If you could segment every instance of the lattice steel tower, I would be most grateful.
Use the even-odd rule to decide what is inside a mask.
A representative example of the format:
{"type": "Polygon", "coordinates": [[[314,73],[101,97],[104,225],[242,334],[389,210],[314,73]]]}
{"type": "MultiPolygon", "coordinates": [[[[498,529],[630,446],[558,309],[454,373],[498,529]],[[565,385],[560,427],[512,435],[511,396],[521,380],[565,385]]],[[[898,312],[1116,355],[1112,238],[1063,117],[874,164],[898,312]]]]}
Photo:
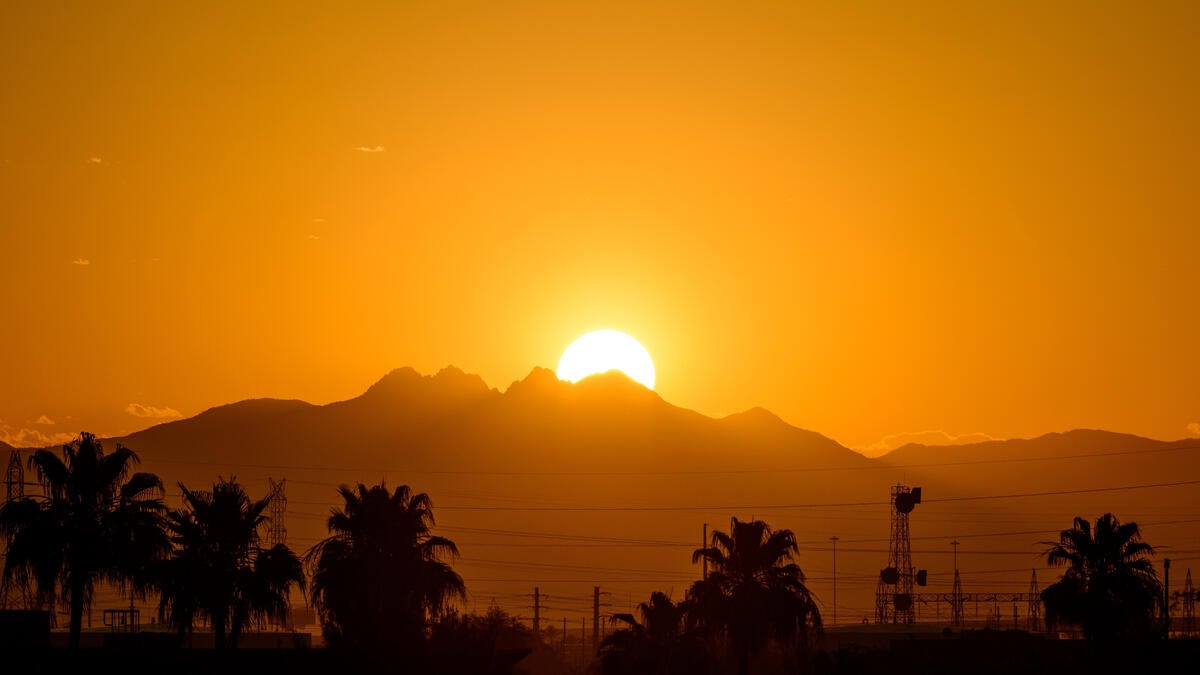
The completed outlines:
{"type": "Polygon", "coordinates": [[[1028,631],[1035,632],[1041,630],[1041,613],[1042,605],[1039,586],[1036,575],[1036,568],[1033,568],[1031,578],[1028,595],[1027,615],[1028,621],[1028,631]]]}
{"type": "Polygon", "coordinates": [[[1189,636],[1193,635],[1196,631],[1195,608],[1196,593],[1192,581],[1190,567],[1186,574],[1183,592],[1182,625],[1182,631],[1189,636]]]}
{"type": "MultiPolygon", "coordinates": [[[[0,609],[8,609],[20,606],[24,609],[28,604],[28,585],[23,568],[10,578],[6,575],[0,583],[0,609]]],[[[24,499],[24,469],[22,465],[19,451],[15,449],[11,451],[5,475],[6,498],[5,505],[24,499]]],[[[12,537],[10,532],[5,541],[5,559],[12,544],[12,537]]]]}
{"type": "Polygon", "coordinates": [[[888,564],[880,573],[876,595],[876,623],[914,623],[915,613],[913,592],[914,582],[924,586],[924,569],[920,573],[919,579],[912,565],[909,523],[909,515],[921,499],[921,488],[912,488],[899,484],[891,488],[891,531],[888,564]]]}
{"type": "Polygon", "coordinates": [[[6,490],[6,503],[21,500],[24,496],[24,469],[21,463],[19,451],[14,449],[10,454],[10,458],[7,467],[5,480],[6,490]]]}
{"type": "Polygon", "coordinates": [[[285,492],[286,478],[275,481],[268,477],[270,486],[269,499],[270,497],[268,529],[266,536],[266,547],[269,548],[279,544],[287,544],[287,532],[285,519],[287,506],[287,498],[285,492]]]}

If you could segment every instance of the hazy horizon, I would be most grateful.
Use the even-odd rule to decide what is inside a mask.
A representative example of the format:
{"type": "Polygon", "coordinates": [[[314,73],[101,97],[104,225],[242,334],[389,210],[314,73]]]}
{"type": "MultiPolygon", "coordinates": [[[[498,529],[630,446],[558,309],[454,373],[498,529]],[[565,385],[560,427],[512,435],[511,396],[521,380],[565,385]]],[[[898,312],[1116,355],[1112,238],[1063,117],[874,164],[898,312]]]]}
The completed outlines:
{"type": "MultiPolygon", "coordinates": [[[[1049,429],[1023,437],[999,438],[980,433],[964,433],[954,434],[940,429],[915,432],[906,432],[886,437],[872,444],[855,446],[834,437],[819,429],[806,428],[784,418],[775,411],[760,405],[751,405],[745,408],[720,414],[711,414],[704,411],[695,411],[710,418],[718,419],[756,409],[766,410],[793,427],[819,433],[866,457],[880,457],[893,450],[908,444],[932,446],[948,446],[967,445],[985,442],[1037,438],[1045,435],[1080,430],[1094,430],[1133,435],[1153,440],[1170,442],[1196,438],[1194,431],[1171,438],[1156,438],[1119,429],[1091,427],[1049,429]]],[[[166,414],[162,411],[153,419],[148,419],[141,425],[112,430],[82,428],[77,431],[57,431],[47,434],[12,437],[7,430],[0,431],[0,441],[14,447],[47,447],[60,445],[75,439],[83,431],[94,433],[103,438],[117,438],[131,435],[161,424],[190,418],[212,409],[240,402],[259,399],[296,400],[318,406],[355,399],[381,378],[377,378],[366,384],[358,393],[341,398],[310,400],[290,397],[265,395],[214,403],[188,414],[173,410],[166,414]]],[[[457,370],[469,376],[482,376],[449,363],[431,372],[421,372],[411,366],[401,366],[387,370],[381,377],[393,372],[410,369],[423,377],[433,377],[444,370],[457,370]]],[[[525,378],[519,378],[501,386],[483,380],[489,388],[504,393],[514,384],[525,378]]],[[[541,369],[553,372],[552,368],[538,365],[531,368],[530,372],[541,369]]],[[[678,405],[672,401],[664,399],[668,404],[678,405]]],[[[57,428],[66,424],[55,424],[57,428]]]]}

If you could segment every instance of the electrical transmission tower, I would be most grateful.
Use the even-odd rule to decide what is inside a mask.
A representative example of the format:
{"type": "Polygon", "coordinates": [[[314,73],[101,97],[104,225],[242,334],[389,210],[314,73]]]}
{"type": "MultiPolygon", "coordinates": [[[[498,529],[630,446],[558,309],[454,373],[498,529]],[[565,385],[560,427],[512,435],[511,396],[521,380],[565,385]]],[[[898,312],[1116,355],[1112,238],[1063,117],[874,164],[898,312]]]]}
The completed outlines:
{"type": "Polygon", "coordinates": [[[1027,612],[1028,630],[1031,632],[1039,631],[1041,626],[1041,602],[1039,586],[1036,575],[1036,567],[1032,571],[1027,602],[1027,612]]]}
{"type": "Polygon", "coordinates": [[[1186,573],[1183,595],[1182,620],[1182,630],[1185,635],[1191,636],[1196,632],[1195,607],[1196,593],[1192,581],[1190,567],[1186,573]]]}
{"type": "MultiPolygon", "coordinates": [[[[26,609],[31,605],[30,589],[26,572],[23,567],[16,570],[10,578],[7,574],[0,583],[0,609],[10,609],[18,607],[26,609]]],[[[25,498],[25,474],[19,451],[15,449],[11,451],[5,475],[6,505],[25,498]]],[[[5,541],[5,559],[12,545],[12,536],[10,532],[5,541]]]]}
{"type": "MultiPolygon", "coordinates": [[[[266,522],[265,547],[269,549],[281,544],[287,545],[286,511],[287,507],[287,499],[285,491],[286,478],[276,481],[268,476],[270,488],[268,493],[269,505],[268,519],[266,522]]],[[[289,610],[282,623],[277,628],[291,629],[290,601],[289,610]]],[[[263,629],[265,621],[259,620],[259,630],[263,629]]],[[[270,624],[275,626],[273,619],[270,624]]]]}
{"type": "Polygon", "coordinates": [[[926,570],[915,571],[912,565],[909,523],[909,515],[921,501],[921,487],[912,488],[899,484],[891,488],[891,533],[889,547],[888,566],[881,570],[877,585],[876,600],[876,623],[910,623],[915,622],[914,584],[924,586],[926,581],[926,570]]]}
{"type": "Polygon", "coordinates": [[[7,467],[5,480],[6,490],[6,503],[21,500],[24,496],[24,469],[20,460],[20,451],[13,449],[10,454],[10,458],[7,467]]]}
{"type": "Polygon", "coordinates": [[[950,542],[953,548],[953,563],[954,573],[952,591],[950,598],[951,612],[951,622],[954,627],[961,627],[963,624],[963,610],[964,598],[959,570],[957,566],[957,547],[961,544],[956,539],[950,542]]]}
{"type": "Polygon", "coordinates": [[[287,544],[287,530],[285,521],[287,505],[287,498],[285,492],[286,478],[276,481],[268,477],[270,488],[268,497],[270,498],[268,529],[265,537],[267,549],[279,544],[287,544]]]}

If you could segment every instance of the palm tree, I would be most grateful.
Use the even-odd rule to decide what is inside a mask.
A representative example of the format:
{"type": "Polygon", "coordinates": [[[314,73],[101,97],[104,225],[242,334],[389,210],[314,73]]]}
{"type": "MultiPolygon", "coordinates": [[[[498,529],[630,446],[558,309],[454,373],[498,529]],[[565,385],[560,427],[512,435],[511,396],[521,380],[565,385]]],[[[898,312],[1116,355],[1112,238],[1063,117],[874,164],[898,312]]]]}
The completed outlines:
{"type": "Polygon", "coordinates": [[[144,571],[169,550],[169,542],[163,527],[162,483],[155,474],[142,472],[130,474],[131,467],[140,461],[134,451],[119,445],[112,453],[105,453],[100,439],[85,431],[77,439],[61,447],[61,457],[46,449],[36,450],[27,461],[44,486],[44,497],[28,497],[6,504],[0,514],[0,529],[12,538],[3,573],[7,581],[23,573],[35,581],[37,598],[52,603],[59,591],[69,610],[69,646],[79,647],[83,613],[90,604],[97,581],[106,581],[136,593],[144,593],[151,581],[144,571]]]}
{"type": "Polygon", "coordinates": [[[601,673],[637,675],[669,675],[673,673],[700,673],[711,669],[703,646],[695,633],[685,629],[685,619],[688,607],[686,602],[675,603],[663,592],[653,592],[647,602],[638,603],[637,610],[641,618],[640,623],[631,613],[612,614],[611,621],[623,623],[627,626],[608,635],[601,643],[599,652],[601,673]]]}
{"type": "Polygon", "coordinates": [[[264,515],[271,498],[252,501],[237,480],[220,478],[209,491],[193,491],[180,483],[185,508],[171,511],[167,523],[175,548],[172,556],[161,564],[157,575],[160,593],[160,611],[164,621],[183,634],[191,631],[197,619],[206,619],[212,623],[216,648],[236,647],[242,633],[250,622],[260,618],[285,620],[289,606],[288,599],[292,587],[305,588],[302,563],[284,543],[262,549],[258,529],[268,518],[264,515]]]}
{"type": "Polygon", "coordinates": [[[693,562],[707,559],[710,569],[707,578],[694,583],[689,591],[688,602],[694,606],[693,620],[708,631],[726,636],[736,656],[738,672],[742,675],[748,674],[751,656],[763,648],[771,637],[784,644],[798,643],[806,647],[809,631],[821,631],[821,618],[815,598],[806,586],[802,569],[792,561],[798,549],[794,534],[787,529],[775,530],[761,520],[745,522],[732,518],[730,532],[713,531],[710,547],[698,549],[693,553],[693,562]]]}
{"type": "Polygon", "coordinates": [[[1048,618],[1078,624],[1088,638],[1104,638],[1144,636],[1154,632],[1162,601],[1162,588],[1150,557],[1154,555],[1153,547],[1141,540],[1140,530],[1136,522],[1122,523],[1111,513],[1105,513],[1093,523],[1076,516],[1072,527],[1061,531],[1058,542],[1041,542],[1049,546],[1044,552],[1048,565],[1067,567],[1060,580],[1049,586],[1042,592],[1048,618]]]}
{"type": "Polygon", "coordinates": [[[405,484],[390,492],[384,483],[368,488],[360,482],[355,489],[344,485],[338,489],[345,506],[333,508],[326,524],[332,535],[315,545],[305,556],[313,567],[311,595],[321,617],[324,635],[331,645],[367,650],[376,653],[393,650],[411,658],[419,653],[425,642],[425,631],[430,620],[437,618],[452,599],[465,597],[464,581],[441,557],[459,555],[454,542],[430,533],[434,523],[431,501],[425,493],[413,494],[405,484]]]}

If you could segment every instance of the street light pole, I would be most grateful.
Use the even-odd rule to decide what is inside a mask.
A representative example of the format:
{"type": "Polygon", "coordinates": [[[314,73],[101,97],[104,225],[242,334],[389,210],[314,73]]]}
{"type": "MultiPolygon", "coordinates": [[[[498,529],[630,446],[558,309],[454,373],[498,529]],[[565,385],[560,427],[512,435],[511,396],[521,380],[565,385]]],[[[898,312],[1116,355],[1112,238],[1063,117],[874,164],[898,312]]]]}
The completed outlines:
{"type": "Polygon", "coordinates": [[[837,554],[836,550],[837,542],[840,538],[837,535],[829,537],[833,544],[833,625],[837,625],[837,554]]]}

